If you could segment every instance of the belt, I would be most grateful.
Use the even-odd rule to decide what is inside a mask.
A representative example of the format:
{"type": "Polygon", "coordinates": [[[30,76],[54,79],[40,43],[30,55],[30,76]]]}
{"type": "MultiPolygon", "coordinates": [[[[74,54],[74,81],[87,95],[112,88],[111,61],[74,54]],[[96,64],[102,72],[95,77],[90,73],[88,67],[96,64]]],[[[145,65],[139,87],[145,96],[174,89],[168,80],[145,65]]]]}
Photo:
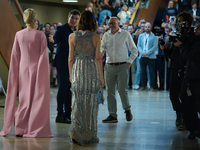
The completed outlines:
{"type": "Polygon", "coordinates": [[[125,62],[121,62],[117,63],[106,63],[109,65],[119,65],[127,63],[125,62]]]}

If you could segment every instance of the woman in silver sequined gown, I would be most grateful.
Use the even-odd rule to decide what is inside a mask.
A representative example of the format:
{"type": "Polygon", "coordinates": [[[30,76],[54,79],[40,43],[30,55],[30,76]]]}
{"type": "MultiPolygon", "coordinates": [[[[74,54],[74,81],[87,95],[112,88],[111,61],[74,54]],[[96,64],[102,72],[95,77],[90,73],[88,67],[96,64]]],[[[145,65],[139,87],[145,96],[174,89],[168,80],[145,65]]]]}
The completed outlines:
{"type": "Polygon", "coordinates": [[[103,75],[102,64],[102,60],[100,50],[100,43],[101,45],[100,35],[95,34],[97,27],[96,21],[93,16],[91,12],[85,10],[81,15],[78,25],[78,31],[77,31],[69,36],[69,62],[70,80],[72,84],[71,90],[72,92],[72,108],[70,133],[70,137],[73,142],[82,145],[89,143],[98,143],[99,141],[97,134],[97,124],[98,108],[97,95],[99,90],[101,86],[105,86],[103,75]]]}

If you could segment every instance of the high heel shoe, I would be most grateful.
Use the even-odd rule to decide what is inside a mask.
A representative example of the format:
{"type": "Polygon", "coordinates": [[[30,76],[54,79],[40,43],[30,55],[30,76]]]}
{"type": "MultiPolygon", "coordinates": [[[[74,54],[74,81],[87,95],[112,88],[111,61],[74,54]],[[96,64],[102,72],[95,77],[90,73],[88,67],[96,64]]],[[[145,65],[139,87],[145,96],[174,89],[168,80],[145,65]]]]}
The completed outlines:
{"type": "Polygon", "coordinates": [[[76,145],[82,145],[78,142],[73,138],[72,137],[72,141],[74,145],[78,144],[76,145]]]}

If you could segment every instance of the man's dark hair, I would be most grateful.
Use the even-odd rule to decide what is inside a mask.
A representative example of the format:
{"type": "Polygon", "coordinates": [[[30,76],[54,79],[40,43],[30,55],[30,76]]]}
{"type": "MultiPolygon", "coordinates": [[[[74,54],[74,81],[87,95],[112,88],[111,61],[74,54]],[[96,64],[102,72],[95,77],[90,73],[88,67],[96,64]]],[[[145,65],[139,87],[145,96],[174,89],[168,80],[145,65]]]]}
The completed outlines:
{"type": "Polygon", "coordinates": [[[197,4],[198,3],[194,2],[190,5],[192,5],[196,4],[197,6],[197,4]]]}
{"type": "Polygon", "coordinates": [[[48,21],[47,24],[46,22],[44,26],[45,28],[48,23],[51,27],[51,25],[48,21]]]}
{"type": "Polygon", "coordinates": [[[68,17],[70,17],[72,15],[79,15],[80,17],[80,11],[79,11],[75,9],[73,10],[72,10],[68,13],[68,17]]]}
{"type": "Polygon", "coordinates": [[[193,18],[192,14],[188,13],[190,12],[184,11],[180,13],[179,13],[177,17],[177,18],[182,17],[183,17],[183,21],[187,21],[189,26],[191,26],[193,22],[193,18]]]}
{"type": "Polygon", "coordinates": [[[128,26],[132,26],[133,28],[133,24],[128,24],[128,26]]]}
{"type": "Polygon", "coordinates": [[[145,20],[143,17],[139,19],[139,21],[144,19],[145,20]]]}

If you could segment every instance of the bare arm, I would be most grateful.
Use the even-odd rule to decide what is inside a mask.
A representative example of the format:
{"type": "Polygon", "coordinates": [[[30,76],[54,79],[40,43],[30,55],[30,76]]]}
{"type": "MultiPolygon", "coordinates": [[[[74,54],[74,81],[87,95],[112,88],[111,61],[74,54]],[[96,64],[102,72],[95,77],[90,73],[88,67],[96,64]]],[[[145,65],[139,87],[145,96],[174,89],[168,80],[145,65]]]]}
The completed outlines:
{"type": "Polygon", "coordinates": [[[73,65],[74,61],[74,51],[75,39],[75,35],[73,32],[71,35],[70,33],[69,40],[69,50],[68,65],[69,69],[70,81],[71,83],[71,78],[73,65]]]}
{"type": "Polygon", "coordinates": [[[102,55],[100,51],[101,44],[101,40],[100,35],[95,34],[93,38],[94,38],[96,51],[95,58],[95,62],[96,62],[100,77],[100,79],[102,87],[106,86],[105,85],[104,76],[103,75],[102,60],[102,55]]]}

